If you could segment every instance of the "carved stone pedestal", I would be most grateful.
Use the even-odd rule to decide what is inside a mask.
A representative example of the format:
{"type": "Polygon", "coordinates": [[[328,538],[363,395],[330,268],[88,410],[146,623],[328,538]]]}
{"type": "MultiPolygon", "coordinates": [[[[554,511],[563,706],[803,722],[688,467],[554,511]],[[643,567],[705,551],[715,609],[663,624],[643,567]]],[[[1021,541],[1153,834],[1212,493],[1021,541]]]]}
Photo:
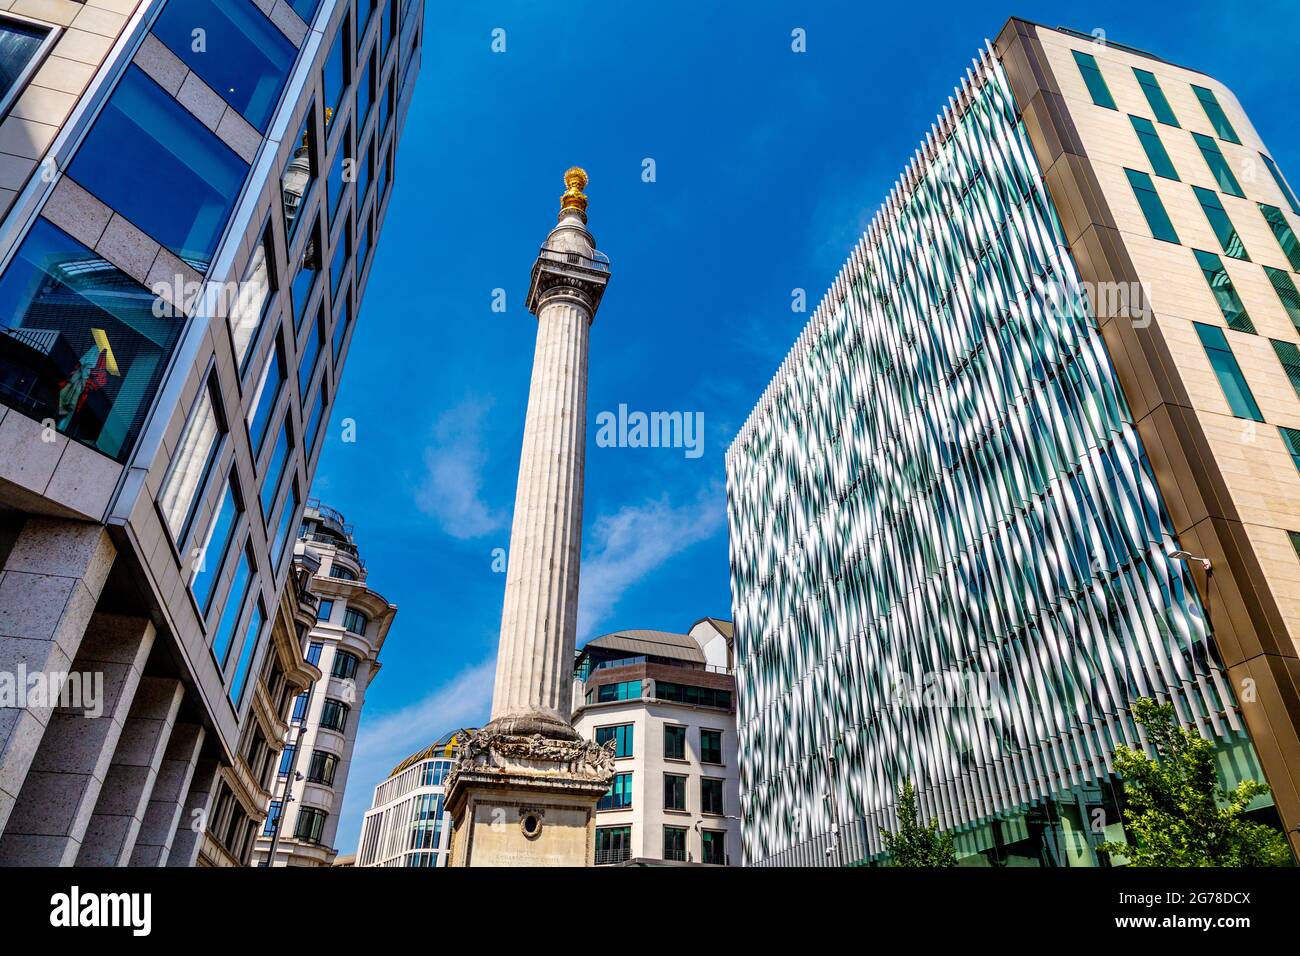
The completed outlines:
{"type": "Polygon", "coordinates": [[[587,866],[593,863],[595,805],[610,785],[614,767],[612,741],[604,747],[582,739],[566,724],[505,717],[488,725],[464,744],[447,783],[447,809],[454,822],[450,866],[587,866]],[[533,734],[509,732],[536,727],[533,734]]]}

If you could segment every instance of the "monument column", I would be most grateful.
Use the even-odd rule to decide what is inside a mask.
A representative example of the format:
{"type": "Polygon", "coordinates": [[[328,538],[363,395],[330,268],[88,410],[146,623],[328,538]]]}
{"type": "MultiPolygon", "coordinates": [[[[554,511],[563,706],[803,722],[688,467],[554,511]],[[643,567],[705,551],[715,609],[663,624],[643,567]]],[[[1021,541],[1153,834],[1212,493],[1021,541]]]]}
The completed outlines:
{"type": "Polygon", "coordinates": [[[538,328],[514,510],[491,721],[464,745],[448,783],[448,808],[454,821],[451,865],[585,865],[591,862],[595,803],[608,788],[613,766],[612,750],[579,739],[570,722],[578,597],[585,450],[588,335],[609,278],[608,259],[597,251],[587,225],[586,173],[575,166],[567,171],[559,216],[533,264],[527,306],[537,316],[538,328]]]}

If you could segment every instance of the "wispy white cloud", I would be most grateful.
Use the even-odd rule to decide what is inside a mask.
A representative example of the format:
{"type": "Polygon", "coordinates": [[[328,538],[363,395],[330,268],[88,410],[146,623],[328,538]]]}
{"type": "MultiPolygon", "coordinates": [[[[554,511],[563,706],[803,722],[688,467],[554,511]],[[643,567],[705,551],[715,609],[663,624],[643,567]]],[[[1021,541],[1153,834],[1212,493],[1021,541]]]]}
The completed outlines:
{"type": "Polygon", "coordinates": [[[483,471],[488,459],[482,445],[484,420],[491,403],[474,397],[469,397],[439,417],[433,428],[434,444],[424,450],[424,479],[415,493],[415,502],[419,510],[436,519],[445,533],[459,539],[477,538],[502,528],[505,523],[505,511],[490,507],[482,498],[483,471]]]}
{"type": "Polygon", "coordinates": [[[709,539],[719,530],[725,519],[725,492],[721,483],[714,482],[691,502],[674,506],[667,495],[623,508],[615,513],[598,517],[589,525],[588,544],[581,568],[578,630],[580,641],[590,636],[607,619],[625,593],[644,577],[696,543],[709,539]]]}
{"type": "Polygon", "coordinates": [[[441,735],[458,727],[481,725],[489,715],[495,669],[494,657],[465,670],[421,699],[397,710],[368,719],[364,713],[354,750],[335,844],[342,855],[355,852],[364,813],[372,803],[374,788],[387,777],[393,766],[432,743],[441,735]]]}

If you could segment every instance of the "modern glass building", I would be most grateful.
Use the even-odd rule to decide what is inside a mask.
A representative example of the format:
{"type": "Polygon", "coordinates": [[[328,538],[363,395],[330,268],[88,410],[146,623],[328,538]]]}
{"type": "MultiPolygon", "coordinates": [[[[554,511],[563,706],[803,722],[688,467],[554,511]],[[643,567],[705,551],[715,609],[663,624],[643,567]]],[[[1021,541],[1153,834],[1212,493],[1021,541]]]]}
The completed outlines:
{"type": "Polygon", "coordinates": [[[372,808],[366,813],[354,865],[360,867],[446,867],[450,856],[452,821],[445,808],[445,783],[455,761],[460,745],[477,730],[461,728],[444,735],[428,747],[410,756],[394,767],[389,776],[376,787],[372,808]]]}
{"type": "Polygon", "coordinates": [[[915,782],[922,814],[955,834],[962,865],[1114,865],[1096,847],[1123,835],[1113,750],[1142,743],[1129,706],[1140,695],[1174,702],[1180,721],[1218,743],[1222,781],[1265,777],[1274,789],[1252,812],[1289,829],[1300,823],[1297,658],[1300,618],[1300,460],[1296,230],[1300,221],[1289,187],[1230,92],[1209,77],[1089,36],[1013,20],[979,56],[776,374],[727,454],[745,861],[750,865],[865,864],[879,859],[902,781],[915,782]]]}
{"type": "Polygon", "coordinates": [[[311,568],[293,558],[294,542],[392,193],[399,139],[421,60],[423,4],[417,0],[32,0],[0,13],[0,569],[0,653],[42,673],[102,671],[105,660],[120,665],[101,739],[72,753],[66,741],[84,734],[85,717],[38,702],[0,709],[0,864],[65,863],[128,859],[149,830],[149,863],[246,865],[264,819],[291,701],[320,674],[303,656],[303,636],[316,617],[311,568]],[[159,735],[147,748],[128,738],[142,726],[159,735]],[[126,770],[145,751],[154,775],[126,770]],[[207,822],[198,831],[175,825],[183,817],[207,822]],[[102,782],[90,767],[110,766],[102,782]]]}

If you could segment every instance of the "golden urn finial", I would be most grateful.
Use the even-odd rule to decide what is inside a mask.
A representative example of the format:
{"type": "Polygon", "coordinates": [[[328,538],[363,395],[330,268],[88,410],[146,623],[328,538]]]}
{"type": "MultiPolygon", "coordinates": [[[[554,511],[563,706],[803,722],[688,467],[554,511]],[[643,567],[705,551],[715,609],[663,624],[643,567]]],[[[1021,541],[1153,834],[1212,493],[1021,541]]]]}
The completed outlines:
{"type": "Polygon", "coordinates": [[[588,185],[588,176],[582,168],[574,166],[566,170],[564,174],[564,181],[567,188],[561,199],[561,218],[566,210],[573,209],[577,211],[584,224],[587,222],[586,210],[588,202],[587,196],[581,191],[588,185]]]}

